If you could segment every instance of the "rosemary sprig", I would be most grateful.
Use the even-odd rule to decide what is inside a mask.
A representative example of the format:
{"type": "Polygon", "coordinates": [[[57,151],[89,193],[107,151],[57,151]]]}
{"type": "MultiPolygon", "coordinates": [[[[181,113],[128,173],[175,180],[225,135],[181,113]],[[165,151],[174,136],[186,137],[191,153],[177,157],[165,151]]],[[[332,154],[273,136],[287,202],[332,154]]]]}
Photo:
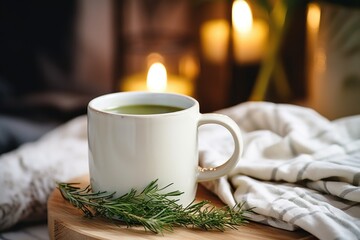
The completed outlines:
{"type": "Polygon", "coordinates": [[[235,229],[249,220],[245,213],[251,212],[251,209],[245,210],[243,208],[244,204],[238,204],[232,208],[226,206],[221,208],[217,208],[211,205],[209,201],[205,201],[195,202],[185,207],[177,203],[178,201],[172,200],[183,193],[179,191],[175,191],[166,193],[163,190],[169,186],[160,189],[155,179],[140,193],[133,189],[128,193],[119,197],[114,197],[115,193],[101,192],[92,192],[90,186],[83,189],[79,188],[76,183],[59,183],[58,187],[64,199],[68,201],[74,206],[82,211],[86,217],[93,218],[91,217],[99,216],[126,224],[129,227],[138,225],[142,225],[145,230],[149,230],[155,233],[162,233],[165,231],[172,231],[174,227],[178,226],[198,228],[206,230],[215,230],[224,231],[228,228],[235,229]]]}

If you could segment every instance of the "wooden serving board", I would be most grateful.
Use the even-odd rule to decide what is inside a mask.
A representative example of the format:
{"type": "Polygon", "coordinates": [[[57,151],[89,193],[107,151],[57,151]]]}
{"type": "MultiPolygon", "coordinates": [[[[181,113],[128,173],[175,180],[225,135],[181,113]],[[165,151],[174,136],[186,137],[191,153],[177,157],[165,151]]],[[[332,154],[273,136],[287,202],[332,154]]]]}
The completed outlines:
{"type": "MultiPolygon", "coordinates": [[[[238,230],[226,230],[225,232],[213,231],[205,231],[197,229],[176,227],[173,232],[165,232],[164,235],[159,234],[155,234],[149,231],[144,231],[144,228],[138,227],[127,228],[126,226],[118,226],[113,223],[101,218],[88,219],[84,217],[82,212],[63,199],[58,189],[55,189],[50,196],[48,202],[48,226],[50,238],[60,240],[76,239],[89,240],[101,239],[106,240],[121,239],[142,240],[146,239],[157,240],[171,239],[175,240],[192,239],[202,240],[223,239],[254,239],[263,240],[275,239],[279,240],[292,239],[317,239],[303,230],[293,232],[282,230],[252,222],[238,228],[238,230]]],[[[202,200],[206,199],[211,201],[214,205],[220,206],[224,205],[216,196],[200,185],[199,184],[197,195],[197,200],[202,200]]],[[[89,185],[89,179],[87,175],[70,182],[79,182],[83,187],[89,185]]]]}

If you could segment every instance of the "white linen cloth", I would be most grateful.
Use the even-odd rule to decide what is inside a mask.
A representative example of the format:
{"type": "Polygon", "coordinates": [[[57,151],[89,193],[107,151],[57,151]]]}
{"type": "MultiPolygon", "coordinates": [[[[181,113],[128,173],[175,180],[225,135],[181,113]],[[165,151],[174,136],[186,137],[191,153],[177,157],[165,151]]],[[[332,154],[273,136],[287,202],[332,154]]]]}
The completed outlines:
{"type": "Polygon", "coordinates": [[[0,231],[8,228],[21,221],[37,221],[46,217],[46,207],[48,196],[54,189],[57,181],[67,181],[75,177],[83,175],[88,173],[87,152],[87,143],[86,116],[81,116],[53,130],[35,142],[25,144],[13,151],[0,156],[0,231]]]}
{"type": "MultiPolygon", "coordinates": [[[[321,239],[360,239],[360,116],[354,116],[331,122],[309,109],[295,106],[260,102],[256,103],[250,102],[219,111],[235,120],[241,128],[245,144],[243,157],[233,171],[227,176],[214,181],[202,183],[213,191],[227,204],[232,206],[237,202],[246,201],[246,207],[254,207],[255,214],[251,216],[253,220],[276,227],[291,230],[300,227],[321,239]]],[[[34,219],[34,215],[45,216],[47,198],[55,186],[55,181],[66,181],[74,177],[88,173],[86,125],[86,116],[81,116],[56,129],[35,142],[26,144],[14,151],[0,156],[0,230],[5,229],[23,220],[34,219]]],[[[201,165],[205,167],[213,167],[224,161],[232,153],[233,143],[231,137],[225,130],[213,125],[200,127],[199,144],[201,165]]]]}
{"type": "MultiPolygon", "coordinates": [[[[217,194],[227,205],[234,206],[236,202],[246,202],[246,207],[254,207],[255,214],[251,216],[253,220],[276,227],[291,230],[302,228],[321,239],[360,239],[360,115],[345,118],[330,122],[312,110],[298,106],[267,103],[255,103],[249,102],[218,112],[230,116],[241,128],[245,145],[243,156],[234,170],[227,176],[215,181],[204,183],[205,186],[217,194]]],[[[203,126],[200,132],[201,165],[205,167],[215,167],[224,161],[226,156],[230,156],[233,148],[232,137],[224,130],[215,126],[203,126]]]]}

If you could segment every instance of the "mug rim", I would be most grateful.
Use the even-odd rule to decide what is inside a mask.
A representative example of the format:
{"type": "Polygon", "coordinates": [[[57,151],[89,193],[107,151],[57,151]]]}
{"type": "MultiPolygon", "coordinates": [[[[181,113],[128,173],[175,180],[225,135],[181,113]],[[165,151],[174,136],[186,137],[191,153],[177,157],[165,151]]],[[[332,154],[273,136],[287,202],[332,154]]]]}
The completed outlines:
{"type": "MultiPolygon", "coordinates": [[[[115,92],[102,95],[96,97],[91,100],[88,104],[88,112],[89,110],[103,114],[117,116],[124,116],[144,118],[160,116],[177,115],[182,114],[196,107],[198,108],[199,104],[197,100],[190,96],[185,95],[177,93],[165,92],[157,92],[137,91],[126,91],[122,92],[115,92]],[[109,98],[115,97],[118,95],[145,95],[150,96],[148,95],[159,96],[170,96],[175,98],[184,99],[192,104],[187,107],[184,107],[184,109],[178,111],[172,112],[163,113],[147,114],[137,114],[119,113],[111,112],[106,110],[107,108],[111,108],[111,106],[104,108],[93,106],[99,101],[109,98]]],[[[169,104],[166,106],[174,106],[169,104]]],[[[147,104],[145,103],[138,103],[141,104],[147,104]]],[[[181,106],[176,106],[179,107],[181,106]]]]}

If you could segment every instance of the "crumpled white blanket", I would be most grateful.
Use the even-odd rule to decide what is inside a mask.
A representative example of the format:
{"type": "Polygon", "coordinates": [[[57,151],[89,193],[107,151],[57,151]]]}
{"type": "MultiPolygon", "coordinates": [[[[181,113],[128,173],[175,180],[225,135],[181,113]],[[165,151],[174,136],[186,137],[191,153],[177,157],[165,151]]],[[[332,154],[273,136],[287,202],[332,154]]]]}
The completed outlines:
{"type": "MultiPolygon", "coordinates": [[[[291,230],[300,227],[321,239],[359,239],[360,232],[360,115],[346,118],[331,122],[309,109],[296,106],[261,102],[250,102],[219,111],[233,118],[241,128],[245,143],[244,154],[238,165],[229,175],[218,180],[202,183],[214,192],[226,203],[232,206],[237,202],[246,202],[246,207],[254,207],[255,214],[251,216],[253,220],[276,227],[291,230]]],[[[55,187],[55,181],[66,181],[74,177],[88,173],[86,125],[86,117],[82,116],[71,121],[56,129],[35,142],[26,144],[14,151],[0,156],[0,230],[5,229],[21,221],[29,219],[33,220],[35,215],[45,217],[47,197],[55,187]]],[[[200,127],[199,145],[201,166],[213,167],[224,161],[232,153],[233,143],[231,137],[225,130],[214,125],[200,127]]]]}
{"type": "MultiPolygon", "coordinates": [[[[234,170],[228,176],[203,184],[214,192],[226,203],[231,206],[238,202],[246,202],[246,207],[254,207],[255,214],[251,216],[253,220],[276,227],[291,230],[300,227],[321,239],[360,239],[360,115],[345,118],[330,122],[312,110],[298,106],[267,103],[255,103],[249,102],[218,112],[230,116],[241,128],[245,144],[243,156],[234,170]]],[[[224,161],[232,153],[233,145],[231,137],[226,131],[215,126],[204,126],[200,132],[201,165],[205,167],[215,167],[224,161]]]]}
{"type": "Polygon", "coordinates": [[[34,221],[46,218],[46,207],[48,196],[54,189],[57,182],[70,180],[72,178],[83,175],[88,173],[88,160],[87,133],[86,116],[81,116],[61,126],[45,135],[37,141],[25,144],[13,151],[0,156],[0,231],[8,228],[21,221],[34,221]]]}

